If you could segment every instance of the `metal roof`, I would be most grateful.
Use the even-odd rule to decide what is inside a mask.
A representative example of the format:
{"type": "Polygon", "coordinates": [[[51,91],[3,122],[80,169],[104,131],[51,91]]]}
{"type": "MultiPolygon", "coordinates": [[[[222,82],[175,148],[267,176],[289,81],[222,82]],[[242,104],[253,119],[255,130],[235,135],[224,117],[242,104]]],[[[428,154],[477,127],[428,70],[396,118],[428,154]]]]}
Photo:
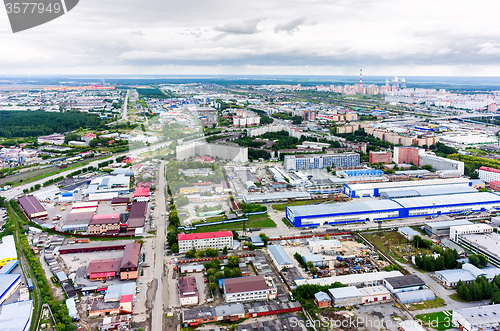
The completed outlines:
{"type": "Polygon", "coordinates": [[[317,292],[315,295],[315,297],[318,302],[331,301],[331,299],[328,295],[327,293],[323,292],[317,292]]]}
{"type": "Polygon", "coordinates": [[[472,273],[467,270],[461,269],[452,269],[450,270],[446,270],[436,271],[435,274],[440,276],[441,277],[446,281],[449,283],[455,283],[459,281],[459,280],[466,281],[471,281],[476,279],[472,273]]]}
{"type": "Polygon", "coordinates": [[[1,274],[0,277],[0,302],[2,298],[14,284],[20,280],[21,275],[19,274],[1,274]]]}
{"type": "Polygon", "coordinates": [[[6,236],[1,239],[0,248],[0,261],[6,259],[17,259],[17,253],[16,249],[13,235],[10,235],[6,236]]]}
{"type": "Polygon", "coordinates": [[[365,184],[346,184],[353,190],[358,190],[379,188],[380,190],[385,189],[389,189],[401,187],[405,187],[428,186],[435,185],[458,184],[467,184],[471,181],[466,178],[452,178],[448,179],[441,179],[429,180],[415,181],[393,182],[384,182],[365,184]]]}
{"type": "Polygon", "coordinates": [[[454,220],[450,221],[444,221],[430,222],[426,222],[425,225],[431,228],[443,228],[460,225],[467,225],[472,224],[472,223],[466,220],[454,220]]]}
{"type": "Polygon", "coordinates": [[[296,217],[311,216],[315,216],[320,217],[324,215],[346,214],[350,213],[369,212],[374,212],[386,210],[391,210],[401,209],[401,205],[391,200],[372,200],[370,201],[359,201],[340,203],[329,204],[311,205],[297,206],[287,207],[296,217]]]}
{"type": "Polygon", "coordinates": [[[404,304],[418,302],[426,301],[435,299],[435,295],[433,291],[429,289],[422,289],[424,290],[411,291],[401,292],[395,293],[396,297],[398,298],[400,302],[404,304]]]}
{"type": "Polygon", "coordinates": [[[273,256],[279,265],[286,265],[293,264],[292,260],[290,258],[284,250],[281,245],[269,245],[268,247],[269,251],[273,256]]]}
{"type": "Polygon", "coordinates": [[[380,272],[376,272],[359,274],[341,275],[343,276],[328,277],[313,279],[298,279],[295,281],[297,286],[305,284],[330,285],[336,282],[339,282],[346,285],[379,282],[383,279],[389,277],[394,277],[404,275],[399,271],[382,271],[380,272]]]}
{"type": "Polygon", "coordinates": [[[5,331],[22,331],[29,330],[31,323],[30,323],[33,307],[33,300],[27,300],[4,305],[3,306],[0,316],[0,330],[5,331]]]}
{"type": "Polygon", "coordinates": [[[479,192],[477,193],[469,193],[448,195],[434,196],[425,197],[407,198],[395,199],[400,205],[406,208],[433,207],[431,206],[459,205],[468,205],[476,203],[500,203],[500,195],[488,192],[479,192]]]}
{"type": "Polygon", "coordinates": [[[335,299],[340,299],[356,297],[362,297],[362,293],[354,286],[350,286],[348,287],[343,287],[339,288],[329,289],[330,295],[335,299]]]}
{"type": "Polygon", "coordinates": [[[454,313],[463,316],[465,320],[471,323],[471,329],[483,325],[498,325],[500,322],[500,303],[495,305],[486,305],[482,306],[459,309],[454,310],[454,313]]]}

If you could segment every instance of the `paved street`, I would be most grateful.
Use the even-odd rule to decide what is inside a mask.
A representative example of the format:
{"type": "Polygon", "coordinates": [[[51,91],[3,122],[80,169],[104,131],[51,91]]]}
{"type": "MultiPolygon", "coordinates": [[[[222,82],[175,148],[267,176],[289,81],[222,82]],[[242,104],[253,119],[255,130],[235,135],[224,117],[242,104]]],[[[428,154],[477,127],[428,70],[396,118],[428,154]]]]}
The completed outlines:
{"type": "Polygon", "coordinates": [[[162,161],[160,164],[160,168],[158,174],[159,178],[158,181],[157,206],[155,210],[157,214],[157,232],[156,243],[154,248],[155,256],[154,275],[154,279],[157,280],[157,285],[152,315],[152,331],[159,331],[163,330],[162,321],[163,323],[163,310],[164,304],[163,297],[164,275],[164,258],[165,254],[164,249],[166,236],[165,227],[165,216],[166,211],[165,194],[165,187],[166,183],[165,178],[165,168],[166,162],[162,161]]]}

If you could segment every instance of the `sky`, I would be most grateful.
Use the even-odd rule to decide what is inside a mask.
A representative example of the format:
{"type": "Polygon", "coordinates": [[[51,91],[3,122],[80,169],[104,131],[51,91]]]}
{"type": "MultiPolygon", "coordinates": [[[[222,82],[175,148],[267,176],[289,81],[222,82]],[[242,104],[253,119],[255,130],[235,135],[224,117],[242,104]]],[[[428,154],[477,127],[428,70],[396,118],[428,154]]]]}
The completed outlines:
{"type": "Polygon", "coordinates": [[[48,23],[22,32],[12,33],[5,10],[0,8],[0,73],[31,75],[50,74],[191,75],[357,75],[362,67],[364,75],[433,76],[500,76],[500,25],[498,19],[500,3],[493,0],[462,1],[434,0],[409,1],[405,0],[255,0],[251,1],[233,0],[119,0],[80,0],[79,4],[68,13],[48,23]]]}

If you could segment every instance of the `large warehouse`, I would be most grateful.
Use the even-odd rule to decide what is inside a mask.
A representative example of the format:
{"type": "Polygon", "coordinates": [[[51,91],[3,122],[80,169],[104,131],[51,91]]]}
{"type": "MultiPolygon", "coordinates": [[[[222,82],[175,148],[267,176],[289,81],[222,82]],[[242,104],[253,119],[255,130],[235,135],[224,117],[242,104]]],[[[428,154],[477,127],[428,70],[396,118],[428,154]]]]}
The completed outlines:
{"type": "Polygon", "coordinates": [[[296,227],[327,225],[404,218],[455,213],[472,210],[473,211],[479,211],[489,209],[500,209],[500,195],[488,192],[472,193],[458,194],[446,196],[435,196],[408,198],[349,202],[324,205],[306,206],[295,206],[286,208],[286,217],[290,223],[296,227]]]}
{"type": "Polygon", "coordinates": [[[47,219],[48,215],[47,211],[33,195],[29,195],[18,198],[18,203],[21,209],[30,221],[37,219],[47,219]]]}
{"type": "Polygon", "coordinates": [[[431,187],[447,185],[472,186],[472,184],[470,180],[466,178],[451,178],[449,179],[440,179],[430,180],[412,181],[390,182],[379,182],[367,184],[345,184],[344,187],[343,193],[352,198],[368,197],[373,196],[378,197],[384,192],[388,192],[396,190],[412,190],[418,187],[431,187]]]}

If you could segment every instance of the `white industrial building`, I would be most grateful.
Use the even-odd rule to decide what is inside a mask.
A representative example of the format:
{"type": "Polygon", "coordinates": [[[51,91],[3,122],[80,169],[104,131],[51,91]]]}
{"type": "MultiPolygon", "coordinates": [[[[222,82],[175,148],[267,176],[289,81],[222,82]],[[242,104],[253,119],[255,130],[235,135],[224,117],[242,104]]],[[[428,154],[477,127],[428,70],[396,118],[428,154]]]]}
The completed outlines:
{"type": "Polygon", "coordinates": [[[362,303],[362,294],[359,289],[354,286],[347,287],[343,287],[331,289],[328,290],[329,294],[332,299],[332,306],[337,307],[350,306],[357,305],[362,303]]]}
{"type": "Polygon", "coordinates": [[[342,250],[342,244],[339,240],[335,239],[330,239],[328,240],[324,240],[310,241],[309,244],[309,250],[313,253],[315,254],[320,253],[324,251],[333,252],[341,252],[342,250]]]}
{"type": "Polygon", "coordinates": [[[1,239],[0,246],[0,266],[4,265],[8,262],[12,260],[17,260],[17,253],[15,244],[14,237],[13,235],[7,235],[1,239]]]}
{"type": "Polygon", "coordinates": [[[0,305],[12,295],[17,289],[20,285],[21,281],[21,275],[19,274],[0,274],[0,305]]]}
{"type": "Polygon", "coordinates": [[[425,225],[424,229],[429,236],[433,235],[438,236],[444,236],[449,237],[450,231],[451,226],[468,225],[472,224],[472,223],[466,220],[454,220],[452,221],[444,221],[430,222],[426,222],[425,225]]]}
{"type": "Polygon", "coordinates": [[[416,291],[420,289],[425,286],[425,282],[421,278],[416,275],[408,275],[404,276],[401,276],[384,278],[383,282],[385,287],[392,293],[406,292],[411,291],[416,291]]]}
{"type": "Polygon", "coordinates": [[[463,331],[495,330],[500,323],[500,304],[496,304],[494,305],[486,305],[468,308],[453,310],[452,315],[452,322],[455,327],[463,331]]]}
{"type": "Polygon", "coordinates": [[[363,304],[367,304],[377,302],[384,302],[391,301],[392,299],[391,294],[389,290],[383,286],[370,286],[366,287],[363,287],[359,289],[362,295],[362,302],[363,304]]]}
{"type": "Polygon", "coordinates": [[[490,263],[500,268],[500,234],[494,232],[490,233],[476,234],[465,234],[458,237],[457,243],[472,253],[476,253],[484,255],[488,259],[490,263]]]}
{"type": "Polygon", "coordinates": [[[26,331],[30,330],[31,326],[31,321],[33,310],[33,300],[29,300],[25,301],[20,301],[9,304],[4,305],[1,310],[0,315],[0,330],[13,331],[26,331]]]}
{"type": "Polygon", "coordinates": [[[464,176],[464,162],[450,159],[441,157],[434,155],[428,154],[424,154],[419,156],[419,166],[428,165],[432,166],[432,169],[437,170],[454,170],[459,172],[460,176],[464,176]]]}
{"type": "Polygon", "coordinates": [[[270,256],[273,262],[280,271],[283,268],[291,268],[294,266],[292,261],[285,251],[284,250],[281,245],[270,245],[269,244],[268,249],[270,253],[270,256]]]}
{"type": "Polygon", "coordinates": [[[420,234],[420,233],[409,227],[400,227],[399,229],[398,227],[398,232],[406,238],[407,240],[412,241],[413,241],[414,236],[419,236],[420,234]]]}
{"type": "Polygon", "coordinates": [[[462,235],[480,234],[487,233],[492,233],[493,231],[493,227],[487,224],[481,223],[477,224],[475,224],[455,226],[450,227],[450,233],[449,235],[451,240],[458,241],[458,237],[462,235]]]}
{"type": "Polygon", "coordinates": [[[371,286],[378,285],[382,284],[384,279],[389,277],[393,277],[404,276],[400,271],[379,271],[381,272],[376,272],[356,274],[345,275],[332,277],[326,277],[314,279],[299,279],[295,280],[296,285],[298,286],[306,284],[315,284],[323,286],[328,285],[333,285],[336,281],[348,286],[356,286],[360,285],[371,286]]]}
{"type": "Polygon", "coordinates": [[[447,287],[455,287],[460,280],[466,284],[470,284],[471,281],[476,279],[481,276],[485,277],[488,282],[490,282],[500,273],[500,269],[492,266],[488,266],[482,269],[480,269],[469,263],[465,263],[462,265],[462,269],[455,269],[436,271],[435,276],[441,283],[447,287]]]}

